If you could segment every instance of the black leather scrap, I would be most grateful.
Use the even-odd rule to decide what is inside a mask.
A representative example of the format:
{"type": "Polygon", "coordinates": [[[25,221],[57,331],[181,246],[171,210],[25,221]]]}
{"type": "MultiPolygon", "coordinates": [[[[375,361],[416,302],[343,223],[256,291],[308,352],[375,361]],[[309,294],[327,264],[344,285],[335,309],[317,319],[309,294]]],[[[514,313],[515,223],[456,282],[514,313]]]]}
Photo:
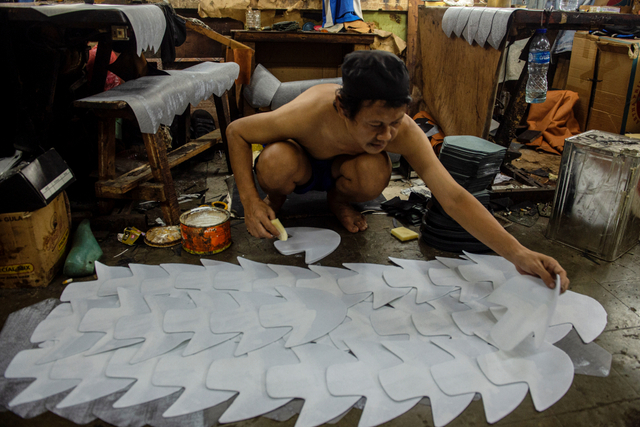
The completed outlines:
{"type": "Polygon", "coordinates": [[[413,225],[419,225],[421,222],[424,215],[427,211],[427,203],[429,199],[417,193],[411,193],[409,199],[410,200],[402,200],[397,196],[380,204],[381,207],[384,211],[403,222],[413,225]]]}

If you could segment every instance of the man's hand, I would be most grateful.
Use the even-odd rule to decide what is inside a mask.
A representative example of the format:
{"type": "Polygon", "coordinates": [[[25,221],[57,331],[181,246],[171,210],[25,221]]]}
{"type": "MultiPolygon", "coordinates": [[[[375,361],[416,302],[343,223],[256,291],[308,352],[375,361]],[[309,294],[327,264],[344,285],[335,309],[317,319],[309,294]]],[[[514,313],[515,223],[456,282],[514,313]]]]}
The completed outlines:
{"type": "Polygon", "coordinates": [[[245,207],[245,222],[248,232],[253,236],[259,238],[272,238],[277,237],[279,233],[275,226],[270,222],[277,217],[273,209],[266,203],[262,200],[259,199],[245,207]]]}
{"type": "Polygon", "coordinates": [[[561,281],[561,293],[563,293],[568,289],[570,282],[565,271],[555,259],[546,255],[526,249],[525,251],[520,254],[516,255],[512,261],[520,274],[525,274],[541,278],[548,287],[552,289],[555,288],[555,276],[558,275],[561,281]]]}

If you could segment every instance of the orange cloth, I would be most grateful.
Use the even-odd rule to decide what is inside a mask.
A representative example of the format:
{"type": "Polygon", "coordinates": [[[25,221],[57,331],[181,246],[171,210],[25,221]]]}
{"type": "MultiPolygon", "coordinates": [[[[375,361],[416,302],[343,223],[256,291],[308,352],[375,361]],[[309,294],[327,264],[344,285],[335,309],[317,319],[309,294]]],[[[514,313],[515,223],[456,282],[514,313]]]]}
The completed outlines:
{"type": "Polygon", "coordinates": [[[421,118],[426,118],[428,121],[428,123],[433,125],[438,126],[439,132],[431,136],[430,139],[431,144],[435,152],[438,156],[441,145],[443,142],[445,135],[440,129],[436,122],[430,114],[425,111],[421,111],[413,116],[413,120],[421,118]]]}
{"type": "Polygon", "coordinates": [[[530,130],[534,130],[543,131],[542,136],[527,145],[535,146],[537,150],[542,150],[550,153],[559,154],[563,152],[565,138],[581,133],[580,128],[578,123],[574,116],[573,108],[579,98],[576,92],[566,90],[548,91],[546,101],[543,103],[530,105],[527,121],[530,130]]]}

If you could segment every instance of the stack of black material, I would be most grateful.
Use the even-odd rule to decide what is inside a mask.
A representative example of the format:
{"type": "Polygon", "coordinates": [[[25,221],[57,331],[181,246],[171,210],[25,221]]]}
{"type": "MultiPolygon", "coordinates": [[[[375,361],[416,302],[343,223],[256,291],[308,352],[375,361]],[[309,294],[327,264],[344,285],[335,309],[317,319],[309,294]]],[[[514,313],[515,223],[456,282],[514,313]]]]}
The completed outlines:
{"type": "MultiPolygon", "coordinates": [[[[439,157],[441,162],[455,180],[481,202],[485,208],[489,209],[490,196],[488,189],[498,172],[506,152],[506,148],[474,136],[446,136],[439,157]]],[[[446,213],[438,201],[433,196],[432,205],[423,218],[421,228],[422,239],[431,246],[437,249],[452,252],[460,252],[464,250],[472,252],[485,252],[491,250],[471,235],[446,213]]]]}

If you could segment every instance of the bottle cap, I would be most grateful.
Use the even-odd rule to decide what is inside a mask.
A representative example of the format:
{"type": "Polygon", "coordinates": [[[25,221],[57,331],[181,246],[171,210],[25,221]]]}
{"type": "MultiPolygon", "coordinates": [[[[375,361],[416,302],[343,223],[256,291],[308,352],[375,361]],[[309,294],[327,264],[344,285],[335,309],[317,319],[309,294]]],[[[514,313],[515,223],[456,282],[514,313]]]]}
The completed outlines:
{"type": "Polygon", "coordinates": [[[536,33],[546,33],[547,31],[547,29],[545,28],[538,28],[537,30],[536,28],[536,33]]]}

